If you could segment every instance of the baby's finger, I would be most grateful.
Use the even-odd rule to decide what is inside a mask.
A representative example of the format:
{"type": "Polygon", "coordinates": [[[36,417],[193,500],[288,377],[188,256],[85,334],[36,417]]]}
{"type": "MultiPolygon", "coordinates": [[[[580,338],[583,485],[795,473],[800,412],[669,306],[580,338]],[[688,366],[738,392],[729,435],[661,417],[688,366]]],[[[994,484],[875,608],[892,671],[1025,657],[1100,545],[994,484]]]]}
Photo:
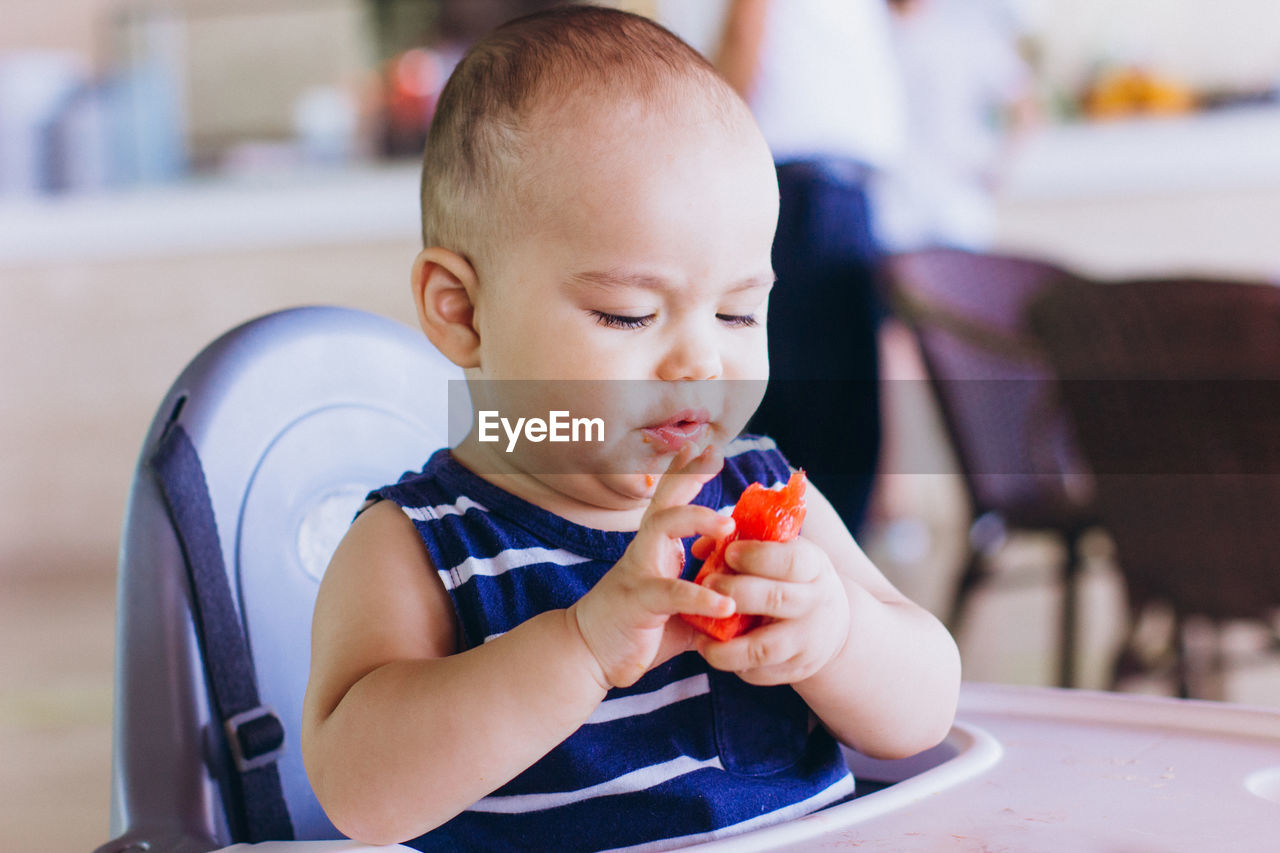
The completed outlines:
{"type": "Polygon", "coordinates": [[[720,539],[730,534],[734,528],[733,520],[719,514],[707,507],[687,504],[664,508],[646,516],[641,525],[641,533],[654,533],[669,539],[682,539],[695,536],[710,540],[720,539]]]}
{"type": "Polygon", "coordinates": [[[787,583],[750,575],[719,572],[706,579],[706,585],[718,592],[734,599],[740,613],[768,616],[775,619],[793,619],[805,616],[814,609],[815,585],[787,583]]]}
{"type": "Polygon", "coordinates": [[[749,540],[739,540],[730,544],[726,550],[725,559],[728,566],[740,572],[764,578],[792,583],[812,583],[821,573],[823,553],[816,546],[804,539],[797,539],[785,543],[749,540]]]}
{"type": "Polygon", "coordinates": [[[745,682],[757,686],[770,686],[782,684],[793,684],[810,674],[805,666],[802,658],[798,656],[784,662],[751,670],[739,671],[735,674],[745,682]]]}
{"type": "Polygon", "coordinates": [[[652,613],[671,615],[682,613],[722,619],[735,613],[735,604],[733,600],[705,587],[680,579],[656,579],[652,582],[642,585],[638,592],[641,604],[652,613]]]}
{"type": "Polygon", "coordinates": [[[659,481],[649,505],[649,511],[656,511],[669,507],[687,504],[700,492],[704,484],[718,474],[723,466],[724,457],[717,447],[709,447],[695,456],[695,447],[687,444],[675,457],[659,481]]]}
{"type": "Polygon", "coordinates": [[[799,655],[802,650],[798,645],[794,623],[775,622],[768,623],[728,641],[718,642],[710,638],[699,638],[698,650],[712,667],[725,671],[736,672],[760,669],[783,664],[799,655]]]}
{"type": "Polygon", "coordinates": [[[706,536],[701,536],[691,545],[691,553],[694,558],[700,560],[704,560],[712,553],[716,546],[717,542],[715,538],[706,536]]]}

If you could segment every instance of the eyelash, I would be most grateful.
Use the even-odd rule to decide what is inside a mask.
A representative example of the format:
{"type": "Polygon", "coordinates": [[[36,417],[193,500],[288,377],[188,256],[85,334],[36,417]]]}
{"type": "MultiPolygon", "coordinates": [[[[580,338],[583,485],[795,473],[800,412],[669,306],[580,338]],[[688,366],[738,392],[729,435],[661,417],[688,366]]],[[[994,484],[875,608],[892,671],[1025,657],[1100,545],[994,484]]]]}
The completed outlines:
{"type": "MultiPolygon", "coordinates": [[[[589,312],[600,325],[610,328],[623,329],[638,329],[647,327],[652,322],[656,315],[652,314],[638,317],[612,314],[600,311],[593,310],[589,312]]],[[[716,318],[731,328],[746,328],[758,325],[758,321],[754,315],[739,315],[717,314],[716,318]]]]}
{"type": "Polygon", "coordinates": [[[758,325],[758,321],[754,315],[735,315],[717,314],[716,317],[730,327],[739,328],[753,327],[758,325]]]}
{"type": "Polygon", "coordinates": [[[619,315],[593,310],[590,313],[600,325],[610,328],[623,329],[637,329],[646,327],[651,323],[656,315],[652,314],[638,317],[619,315]]]}

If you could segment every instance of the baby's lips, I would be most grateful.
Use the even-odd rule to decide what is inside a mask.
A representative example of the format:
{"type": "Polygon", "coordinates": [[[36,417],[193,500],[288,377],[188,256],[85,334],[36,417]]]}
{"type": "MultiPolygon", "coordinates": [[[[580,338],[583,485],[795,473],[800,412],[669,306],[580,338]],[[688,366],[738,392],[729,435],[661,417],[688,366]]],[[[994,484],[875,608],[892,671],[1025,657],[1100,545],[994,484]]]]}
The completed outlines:
{"type": "Polygon", "coordinates": [[[653,445],[662,453],[677,453],[688,445],[698,446],[705,443],[710,433],[711,423],[709,414],[704,411],[684,411],[676,414],[662,421],[641,428],[641,434],[644,442],[653,445]]]}

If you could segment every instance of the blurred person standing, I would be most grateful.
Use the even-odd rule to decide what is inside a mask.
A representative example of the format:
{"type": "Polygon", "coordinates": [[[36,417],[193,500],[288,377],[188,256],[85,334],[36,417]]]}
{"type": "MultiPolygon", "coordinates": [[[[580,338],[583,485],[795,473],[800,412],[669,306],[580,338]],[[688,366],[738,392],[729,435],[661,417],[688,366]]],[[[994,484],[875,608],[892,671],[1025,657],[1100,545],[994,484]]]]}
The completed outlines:
{"type": "Polygon", "coordinates": [[[893,34],[907,92],[907,135],[903,156],[877,180],[873,190],[879,240],[894,251],[941,245],[980,251],[990,248],[997,227],[993,195],[999,180],[999,169],[1014,131],[1032,120],[1034,105],[1031,71],[1017,50],[1018,26],[1006,0],[888,0],[893,12],[893,34]]]}
{"type": "Polygon", "coordinates": [[[881,0],[730,0],[715,61],[724,76],[748,102],[775,156],[782,209],[772,255],[778,282],[771,297],[768,318],[772,382],[750,429],[774,437],[798,466],[806,467],[853,532],[863,524],[880,453],[881,431],[876,330],[881,312],[874,285],[880,251],[874,236],[867,184],[877,172],[890,167],[903,147],[906,122],[903,89],[892,44],[888,9],[881,0]]]}

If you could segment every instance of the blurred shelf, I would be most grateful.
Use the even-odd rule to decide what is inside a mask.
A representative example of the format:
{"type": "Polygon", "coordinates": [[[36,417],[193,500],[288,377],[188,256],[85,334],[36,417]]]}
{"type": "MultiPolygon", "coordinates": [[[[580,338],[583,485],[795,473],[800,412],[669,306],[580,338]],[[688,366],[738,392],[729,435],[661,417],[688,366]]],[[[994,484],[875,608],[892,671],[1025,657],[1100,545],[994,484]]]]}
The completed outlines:
{"type": "Polygon", "coordinates": [[[1218,109],[1184,116],[1135,118],[1044,127],[1021,140],[1009,159],[997,197],[996,249],[1047,259],[1084,273],[1107,278],[1179,275],[1202,275],[1280,281],[1280,243],[1274,237],[1274,223],[1280,220],[1280,105],[1252,105],[1218,109]]]}
{"type": "Polygon", "coordinates": [[[208,179],[135,190],[24,199],[0,199],[0,268],[67,262],[103,261],[269,248],[417,239],[420,232],[418,163],[397,163],[329,171],[299,172],[273,177],[208,179]]]}
{"type": "MultiPolygon", "coordinates": [[[[333,171],[298,172],[272,177],[210,179],[129,191],[28,199],[0,199],[0,268],[67,262],[101,261],[286,247],[418,239],[418,163],[406,162],[333,171]]],[[[1035,221],[1047,212],[1087,208],[1090,219],[1149,214],[1148,204],[1171,202],[1196,213],[1234,193],[1249,192],[1249,214],[1232,220],[1228,243],[1240,241],[1238,232],[1256,229],[1258,216],[1269,222],[1280,197],[1280,105],[1236,107],[1189,115],[1046,126],[1021,139],[1010,157],[998,196],[1006,235],[1029,248],[1041,247],[1057,256],[1090,255],[1089,247],[1109,238],[1088,224],[1062,239],[1088,242],[1080,252],[1073,245],[1057,252],[1057,241],[1041,224],[1057,230],[1053,220],[1035,221]]],[[[1181,240],[1219,218],[1196,215],[1165,226],[1150,222],[1162,242],[1181,240]]],[[[1275,276],[1274,241],[1268,232],[1259,262],[1250,257],[1245,266],[1275,276]]],[[[1223,252],[1191,258],[1200,266],[1239,253],[1220,243],[1223,252]]],[[[1147,253],[1140,261],[1165,266],[1145,246],[1133,245],[1132,250],[1147,253]]]]}
{"type": "Polygon", "coordinates": [[[1250,105],[1170,117],[1144,117],[1055,125],[1041,128],[1018,142],[1002,181],[1001,196],[1011,200],[1060,199],[1168,194],[1267,187],[1280,190],[1280,105],[1250,105]]]}

